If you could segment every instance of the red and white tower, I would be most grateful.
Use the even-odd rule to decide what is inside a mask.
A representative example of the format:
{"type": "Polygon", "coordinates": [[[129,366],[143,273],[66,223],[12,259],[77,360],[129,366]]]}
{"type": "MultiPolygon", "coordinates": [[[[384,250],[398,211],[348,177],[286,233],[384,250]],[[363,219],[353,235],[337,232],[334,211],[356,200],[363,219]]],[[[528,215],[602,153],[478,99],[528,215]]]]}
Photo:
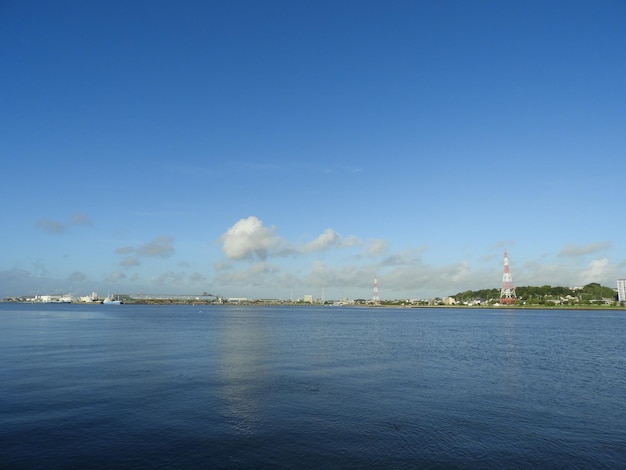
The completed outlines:
{"type": "Polygon", "coordinates": [[[515,303],[516,299],[516,295],[515,290],[513,283],[511,274],[509,270],[509,265],[508,254],[506,250],[504,252],[504,271],[502,279],[502,285],[500,295],[500,304],[511,304],[515,303]]]}
{"type": "Polygon", "coordinates": [[[374,281],[373,294],[372,303],[375,304],[380,304],[380,301],[378,289],[378,285],[377,276],[375,275],[374,281]]]}

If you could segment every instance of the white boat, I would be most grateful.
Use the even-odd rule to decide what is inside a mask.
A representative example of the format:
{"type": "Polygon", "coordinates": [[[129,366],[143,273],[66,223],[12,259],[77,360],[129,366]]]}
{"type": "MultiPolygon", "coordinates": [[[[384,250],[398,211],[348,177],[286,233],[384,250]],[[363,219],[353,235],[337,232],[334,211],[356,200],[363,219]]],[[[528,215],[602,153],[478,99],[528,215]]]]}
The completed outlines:
{"type": "Polygon", "coordinates": [[[122,304],[122,301],[118,299],[116,300],[112,299],[109,295],[109,297],[105,298],[102,303],[105,304],[114,305],[118,305],[122,304]]]}

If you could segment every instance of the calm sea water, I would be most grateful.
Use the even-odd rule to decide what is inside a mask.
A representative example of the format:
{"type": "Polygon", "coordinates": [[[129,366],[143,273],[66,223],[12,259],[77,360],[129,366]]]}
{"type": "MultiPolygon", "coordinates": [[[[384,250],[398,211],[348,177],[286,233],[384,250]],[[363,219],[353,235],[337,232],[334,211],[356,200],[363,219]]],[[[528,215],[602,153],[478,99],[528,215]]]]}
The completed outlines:
{"type": "Polygon", "coordinates": [[[196,307],[0,304],[0,466],[9,468],[451,468],[626,468],[626,311],[553,311],[496,310],[246,307],[208,306],[196,307]]]}

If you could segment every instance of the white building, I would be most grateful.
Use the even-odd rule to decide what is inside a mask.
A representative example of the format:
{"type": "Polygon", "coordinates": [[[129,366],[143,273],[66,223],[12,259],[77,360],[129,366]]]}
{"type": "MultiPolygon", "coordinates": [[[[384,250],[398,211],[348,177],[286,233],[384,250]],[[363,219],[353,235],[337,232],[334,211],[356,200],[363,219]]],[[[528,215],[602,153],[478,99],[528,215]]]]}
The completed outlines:
{"type": "Polygon", "coordinates": [[[97,301],[98,297],[97,293],[96,292],[92,292],[91,295],[78,297],[80,302],[89,303],[97,301]]]}
{"type": "Polygon", "coordinates": [[[621,302],[626,302],[626,279],[618,279],[617,281],[618,301],[621,302]]]}

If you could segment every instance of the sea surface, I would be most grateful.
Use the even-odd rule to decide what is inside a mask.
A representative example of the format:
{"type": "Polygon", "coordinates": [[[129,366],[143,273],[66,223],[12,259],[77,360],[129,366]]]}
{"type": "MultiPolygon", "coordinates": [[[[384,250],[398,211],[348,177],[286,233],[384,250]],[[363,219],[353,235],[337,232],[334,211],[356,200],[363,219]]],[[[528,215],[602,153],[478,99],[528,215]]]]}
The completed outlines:
{"type": "Polygon", "coordinates": [[[0,304],[0,468],[325,468],[477,468],[626,469],[626,312],[622,311],[312,307],[292,307],[0,304]]]}

